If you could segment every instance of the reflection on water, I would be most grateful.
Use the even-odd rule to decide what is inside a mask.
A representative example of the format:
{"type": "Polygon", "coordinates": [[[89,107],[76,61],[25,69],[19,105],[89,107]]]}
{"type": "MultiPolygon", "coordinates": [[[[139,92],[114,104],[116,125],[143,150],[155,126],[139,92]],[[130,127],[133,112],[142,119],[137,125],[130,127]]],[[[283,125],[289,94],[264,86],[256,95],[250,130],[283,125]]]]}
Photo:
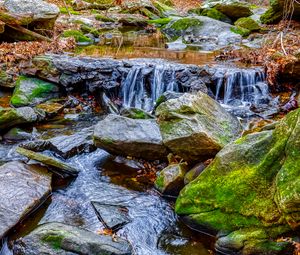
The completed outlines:
{"type": "Polygon", "coordinates": [[[128,58],[160,58],[172,61],[177,61],[184,64],[193,64],[202,65],[214,62],[215,53],[211,52],[203,52],[196,48],[189,48],[179,51],[167,49],[165,47],[166,42],[160,33],[146,34],[134,32],[130,32],[116,36],[102,41],[97,45],[83,46],[77,47],[75,54],[93,57],[111,57],[119,59],[128,58]]]}

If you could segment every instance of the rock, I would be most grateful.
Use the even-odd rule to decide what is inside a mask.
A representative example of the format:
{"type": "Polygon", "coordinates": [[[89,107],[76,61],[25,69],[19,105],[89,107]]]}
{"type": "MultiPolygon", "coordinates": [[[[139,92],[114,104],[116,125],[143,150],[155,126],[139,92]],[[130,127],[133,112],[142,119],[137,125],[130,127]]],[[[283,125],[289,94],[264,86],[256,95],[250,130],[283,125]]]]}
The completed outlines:
{"type": "Polygon", "coordinates": [[[158,189],[162,194],[177,196],[182,188],[184,187],[184,177],[186,173],[188,170],[187,164],[185,163],[181,163],[179,164],[172,164],[167,167],[160,172],[156,180],[155,185],[156,189],[158,189]]]}
{"type": "Polygon", "coordinates": [[[33,138],[34,136],[33,134],[19,128],[11,128],[7,133],[3,135],[3,139],[7,141],[15,141],[29,140],[33,138]]]}
{"type": "Polygon", "coordinates": [[[147,112],[137,108],[125,108],[120,112],[121,116],[133,119],[154,119],[154,116],[148,113],[147,112]]]}
{"type": "Polygon", "coordinates": [[[28,158],[42,163],[47,166],[54,167],[48,169],[51,170],[51,171],[63,177],[66,175],[73,176],[77,176],[79,172],[77,169],[70,165],[60,160],[53,157],[47,156],[43,154],[32,151],[19,147],[15,151],[28,158]]]}
{"type": "Polygon", "coordinates": [[[195,44],[199,46],[204,50],[213,50],[221,48],[232,44],[236,44],[241,42],[241,38],[242,37],[231,31],[233,27],[232,25],[208,17],[202,16],[192,16],[190,17],[178,18],[174,18],[166,25],[163,27],[162,32],[171,40],[175,40],[181,36],[182,36],[184,43],[189,44],[195,44]]]}
{"type": "Polygon", "coordinates": [[[167,91],[163,93],[157,100],[155,106],[156,108],[161,104],[164,102],[165,102],[171,99],[176,99],[182,96],[184,94],[182,93],[175,92],[169,91],[167,91]]]}
{"type": "Polygon", "coordinates": [[[69,38],[69,37],[73,37],[77,43],[81,43],[83,45],[88,45],[93,43],[93,40],[87,36],[82,32],[78,30],[67,30],[63,32],[62,37],[69,38]]]}
{"type": "Polygon", "coordinates": [[[117,205],[104,204],[97,202],[92,202],[93,207],[96,213],[98,218],[107,229],[111,229],[112,231],[116,231],[123,227],[124,225],[128,224],[131,220],[128,214],[128,210],[126,207],[117,205]]]}
{"type": "MultiPolygon", "coordinates": [[[[53,30],[54,25],[57,18],[59,14],[59,9],[56,5],[45,2],[47,1],[37,0],[4,0],[4,8],[8,11],[4,15],[13,17],[17,17],[15,23],[25,26],[28,29],[39,32],[40,30],[44,34],[45,32],[53,30]]],[[[32,40],[37,39],[30,36],[26,35],[10,28],[11,27],[6,27],[5,31],[1,37],[6,40],[10,39],[17,40],[32,40]]]]}
{"type": "Polygon", "coordinates": [[[0,201],[1,205],[0,222],[0,239],[2,239],[7,233],[12,228],[43,202],[51,192],[51,176],[45,168],[34,165],[28,165],[15,161],[0,166],[0,201]]]}
{"type": "Polygon", "coordinates": [[[55,84],[43,81],[36,78],[31,78],[23,76],[20,76],[16,82],[15,89],[11,99],[11,104],[16,107],[29,106],[33,106],[44,102],[51,98],[55,98],[59,96],[59,87],[55,84]]]}
{"type": "Polygon", "coordinates": [[[163,139],[163,143],[175,154],[190,162],[211,158],[227,144],[240,136],[242,129],[238,120],[223,108],[215,101],[207,95],[199,91],[197,94],[189,94],[187,93],[177,99],[171,99],[168,101],[161,104],[156,110],[156,114],[163,139]]]}
{"type": "Polygon", "coordinates": [[[114,255],[128,255],[132,254],[132,249],[129,243],[125,240],[118,237],[113,238],[108,235],[99,235],[81,228],[76,227],[60,223],[46,223],[38,227],[32,232],[26,236],[17,240],[14,247],[14,254],[17,255],[42,254],[53,255],[59,254],[63,255],[82,254],[97,255],[101,254],[114,255]]]}
{"type": "Polygon", "coordinates": [[[235,26],[249,30],[251,32],[259,31],[261,28],[259,24],[251,18],[249,17],[243,17],[245,18],[241,18],[237,20],[234,24],[235,24],[235,26]]]}
{"type": "Polygon", "coordinates": [[[75,133],[71,135],[67,135],[59,136],[52,138],[48,140],[53,146],[52,148],[55,147],[57,151],[54,151],[62,157],[66,159],[82,153],[88,153],[92,152],[96,150],[96,147],[94,146],[92,137],[93,133],[93,127],[85,129],[82,130],[82,131],[75,133]]]}
{"type": "MultiPolygon", "coordinates": [[[[277,23],[282,19],[285,6],[285,4],[286,4],[284,0],[273,0],[269,2],[271,6],[261,17],[261,19],[262,23],[267,24],[272,24],[277,23]]],[[[289,12],[291,12],[293,13],[288,13],[289,17],[292,14],[292,19],[299,20],[300,18],[300,6],[296,3],[292,3],[292,6],[288,6],[290,7],[289,12]]]]}
{"type": "Polygon", "coordinates": [[[64,107],[62,104],[49,101],[47,102],[36,105],[36,109],[42,110],[47,115],[45,116],[50,118],[53,117],[59,113],[63,111],[64,107]]]}
{"type": "Polygon", "coordinates": [[[181,192],[176,202],[176,212],[184,217],[193,227],[214,233],[221,231],[224,233],[217,242],[217,248],[222,251],[231,254],[239,250],[243,254],[293,254],[285,249],[286,243],[276,242],[277,237],[285,233],[298,228],[300,224],[299,202],[300,188],[299,168],[300,160],[300,138],[300,109],[290,113],[278,123],[274,131],[265,131],[247,135],[228,145],[218,153],[215,159],[202,173],[198,178],[186,186],[181,192]]]}
{"type": "Polygon", "coordinates": [[[1,131],[6,129],[17,125],[24,124],[32,123],[38,121],[40,116],[39,116],[37,112],[33,109],[29,107],[23,107],[15,109],[13,108],[4,108],[0,107],[0,129],[1,131]]]}
{"type": "Polygon", "coordinates": [[[105,150],[112,154],[127,156],[132,156],[140,158],[144,158],[150,160],[161,159],[167,157],[167,150],[163,143],[159,128],[155,120],[148,119],[144,120],[138,119],[132,119],[115,115],[108,115],[105,119],[99,122],[96,126],[94,132],[94,142],[96,146],[105,150]]]}
{"type": "Polygon", "coordinates": [[[228,17],[234,21],[240,18],[244,17],[248,17],[252,15],[253,13],[251,10],[251,5],[248,3],[243,1],[229,0],[222,1],[216,0],[208,0],[201,6],[204,8],[214,8],[228,17]]]}
{"type": "Polygon", "coordinates": [[[195,8],[197,9],[193,9],[189,10],[189,13],[194,13],[201,16],[206,16],[211,18],[214,19],[227,23],[232,24],[232,22],[230,18],[229,18],[225,15],[216,9],[214,8],[195,8]]]}
{"type": "Polygon", "coordinates": [[[184,177],[184,184],[186,185],[198,177],[204,170],[207,166],[206,164],[205,166],[205,164],[201,162],[201,163],[196,164],[193,168],[186,173],[184,177]]]}

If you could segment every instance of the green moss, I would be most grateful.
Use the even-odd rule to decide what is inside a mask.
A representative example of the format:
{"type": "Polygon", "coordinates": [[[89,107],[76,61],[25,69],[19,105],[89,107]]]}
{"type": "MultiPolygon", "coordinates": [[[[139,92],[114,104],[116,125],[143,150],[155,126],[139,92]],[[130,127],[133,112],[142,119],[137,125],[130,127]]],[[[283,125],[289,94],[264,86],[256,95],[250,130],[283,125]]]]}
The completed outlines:
{"type": "Polygon", "coordinates": [[[99,21],[108,22],[113,22],[117,21],[114,19],[101,14],[97,14],[96,16],[95,14],[95,19],[99,21]]]}
{"type": "Polygon", "coordinates": [[[183,31],[189,28],[189,27],[193,27],[202,26],[203,23],[199,20],[195,18],[183,18],[174,22],[171,26],[171,28],[176,30],[179,31],[183,31]]]}
{"type": "Polygon", "coordinates": [[[65,14],[69,14],[69,13],[73,15],[81,15],[81,13],[77,11],[74,11],[73,8],[69,7],[68,6],[68,10],[66,7],[60,7],[60,13],[65,14]]]}
{"type": "Polygon", "coordinates": [[[16,84],[14,92],[12,97],[11,98],[11,104],[16,107],[31,105],[35,103],[35,101],[39,101],[40,102],[44,101],[43,98],[48,99],[53,93],[57,93],[58,89],[56,85],[52,83],[46,82],[39,79],[33,78],[29,78],[25,76],[20,76],[16,82],[16,84]],[[20,85],[23,84],[22,86],[20,85]]]}
{"type": "Polygon", "coordinates": [[[92,34],[96,37],[98,37],[100,34],[100,32],[96,29],[87,25],[82,24],[80,28],[83,33],[88,34],[88,33],[92,34]]]}
{"type": "Polygon", "coordinates": [[[174,14],[176,13],[175,9],[159,1],[154,1],[153,4],[158,11],[160,12],[160,16],[162,17],[169,14],[174,13],[174,14]]]}
{"type": "Polygon", "coordinates": [[[236,27],[231,27],[230,30],[235,33],[244,36],[242,37],[246,37],[246,36],[250,35],[251,31],[247,29],[240,27],[238,27],[234,26],[236,27]]]}
{"type": "Polygon", "coordinates": [[[153,20],[149,20],[148,23],[153,24],[160,26],[163,26],[167,24],[171,21],[172,21],[172,18],[168,17],[168,18],[157,19],[153,20]]]}
{"type": "Polygon", "coordinates": [[[229,23],[233,23],[232,22],[229,17],[228,17],[216,9],[214,8],[197,8],[189,11],[190,13],[194,13],[201,16],[205,16],[218,20],[229,23]]]}
{"type": "Polygon", "coordinates": [[[74,37],[77,43],[78,42],[85,42],[92,43],[92,40],[88,37],[84,35],[81,31],[75,30],[67,30],[63,32],[62,36],[67,38],[70,37],[74,37]]]}
{"type": "Polygon", "coordinates": [[[250,32],[259,31],[260,29],[260,27],[258,23],[251,18],[249,17],[245,17],[238,19],[235,23],[234,22],[235,26],[249,30],[250,32]]]}
{"type": "Polygon", "coordinates": [[[271,24],[278,23],[282,18],[282,13],[281,11],[277,11],[272,8],[270,8],[262,15],[261,15],[260,19],[263,24],[271,24]]]}
{"type": "Polygon", "coordinates": [[[62,245],[62,243],[65,237],[64,235],[59,235],[55,233],[56,234],[51,235],[51,234],[48,235],[43,237],[41,240],[43,242],[50,244],[51,247],[56,250],[60,250],[62,245]]]}

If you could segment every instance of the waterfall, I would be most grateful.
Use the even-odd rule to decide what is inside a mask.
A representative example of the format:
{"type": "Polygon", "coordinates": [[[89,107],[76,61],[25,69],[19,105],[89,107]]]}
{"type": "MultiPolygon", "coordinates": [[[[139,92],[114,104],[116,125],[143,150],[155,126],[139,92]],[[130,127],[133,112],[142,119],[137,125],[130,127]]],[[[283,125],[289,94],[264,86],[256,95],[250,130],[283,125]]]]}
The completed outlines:
{"type": "Polygon", "coordinates": [[[265,75],[262,69],[230,69],[226,70],[224,74],[220,77],[215,80],[215,84],[216,90],[215,95],[215,99],[226,105],[234,105],[251,104],[258,105],[264,103],[268,103],[270,97],[267,84],[265,81],[265,75]]]}
{"type": "Polygon", "coordinates": [[[171,91],[178,92],[179,90],[178,85],[176,81],[176,72],[166,65],[156,65],[150,73],[144,70],[146,68],[143,66],[133,66],[128,73],[126,77],[122,83],[121,97],[123,100],[123,106],[127,107],[131,107],[143,109],[147,111],[151,111],[156,101],[163,93],[167,91],[171,91]]]}

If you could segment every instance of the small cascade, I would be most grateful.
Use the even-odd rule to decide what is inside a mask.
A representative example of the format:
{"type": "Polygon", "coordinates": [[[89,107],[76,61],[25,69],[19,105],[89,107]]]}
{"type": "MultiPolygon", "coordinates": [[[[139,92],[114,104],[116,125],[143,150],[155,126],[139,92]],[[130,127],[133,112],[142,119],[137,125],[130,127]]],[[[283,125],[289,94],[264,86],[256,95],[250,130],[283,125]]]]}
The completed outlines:
{"type": "MultiPolygon", "coordinates": [[[[216,71],[214,82],[214,88],[211,89],[215,91],[215,99],[230,111],[236,115],[243,117],[251,116],[257,113],[265,112],[271,108],[276,109],[277,101],[272,98],[270,94],[264,71],[260,68],[241,69],[239,68],[225,68],[223,67],[216,71]]],[[[266,114],[273,114],[269,110],[266,114]]]]}
{"type": "Polygon", "coordinates": [[[163,93],[167,91],[171,91],[178,92],[179,90],[178,85],[176,81],[176,72],[171,68],[164,65],[157,65],[149,72],[147,67],[141,66],[135,66],[131,68],[131,69],[122,83],[121,97],[123,100],[123,106],[128,107],[140,108],[147,111],[151,111],[156,101],[163,93]]]}

